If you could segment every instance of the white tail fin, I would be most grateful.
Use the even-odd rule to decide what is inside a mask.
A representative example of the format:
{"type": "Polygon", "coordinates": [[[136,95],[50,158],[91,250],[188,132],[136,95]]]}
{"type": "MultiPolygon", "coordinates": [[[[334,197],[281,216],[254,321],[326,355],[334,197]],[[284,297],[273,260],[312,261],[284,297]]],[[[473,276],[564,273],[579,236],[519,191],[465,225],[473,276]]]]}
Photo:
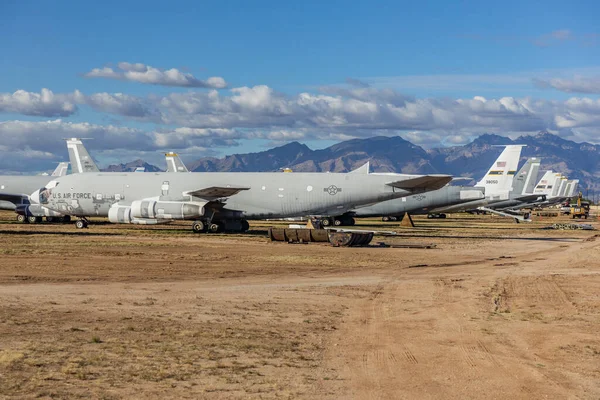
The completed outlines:
{"type": "Polygon", "coordinates": [[[54,171],[51,175],[52,176],[58,177],[63,176],[67,174],[69,162],[60,162],[54,171]]]}
{"type": "Polygon", "coordinates": [[[554,179],[550,194],[551,198],[557,197],[559,192],[563,177],[561,173],[556,173],[554,177],[554,179]]]}
{"type": "Polygon", "coordinates": [[[578,190],[578,188],[579,180],[573,180],[572,183],[571,188],[569,193],[568,191],[568,196],[570,197],[574,197],[576,194],[578,190]]]}
{"type": "Polygon", "coordinates": [[[523,145],[507,145],[500,155],[485,175],[475,186],[485,188],[485,194],[487,198],[494,199],[508,198],[508,195],[512,188],[513,179],[517,170],[521,152],[523,145]]]}
{"type": "Polygon", "coordinates": [[[365,164],[347,173],[360,174],[369,174],[370,167],[370,163],[368,160],[365,164]]]}
{"type": "Polygon", "coordinates": [[[553,188],[555,177],[555,173],[550,170],[545,172],[545,173],[537,184],[535,188],[533,193],[536,194],[550,196],[553,188]]]}
{"type": "Polygon", "coordinates": [[[522,195],[528,193],[532,193],[537,179],[537,175],[540,167],[541,159],[537,158],[529,158],[523,166],[519,171],[514,179],[512,189],[512,193],[515,195],[522,195]]]}
{"type": "Polygon", "coordinates": [[[167,166],[167,172],[189,172],[189,171],[185,165],[179,157],[177,153],[170,152],[165,154],[167,166]]]}
{"type": "Polygon", "coordinates": [[[66,140],[73,174],[74,173],[99,172],[98,168],[86,149],[83,145],[82,140],[78,138],[71,138],[66,140]]]}
{"type": "Polygon", "coordinates": [[[560,187],[558,192],[558,196],[560,197],[564,197],[566,193],[567,184],[569,181],[567,177],[565,176],[563,176],[560,183],[560,187]]]}

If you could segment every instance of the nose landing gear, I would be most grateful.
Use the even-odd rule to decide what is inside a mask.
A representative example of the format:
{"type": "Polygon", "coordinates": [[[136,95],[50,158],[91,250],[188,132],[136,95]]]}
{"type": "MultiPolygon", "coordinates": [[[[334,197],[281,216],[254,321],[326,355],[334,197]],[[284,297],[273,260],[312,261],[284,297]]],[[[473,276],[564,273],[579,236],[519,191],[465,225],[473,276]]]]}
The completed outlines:
{"type": "Polygon", "coordinates": [[[89,222],[86,218],[82,217],[82,218],[77,220],[75,223],[75,225],[77,229],[83,229],[88,227],[89,222]]]}

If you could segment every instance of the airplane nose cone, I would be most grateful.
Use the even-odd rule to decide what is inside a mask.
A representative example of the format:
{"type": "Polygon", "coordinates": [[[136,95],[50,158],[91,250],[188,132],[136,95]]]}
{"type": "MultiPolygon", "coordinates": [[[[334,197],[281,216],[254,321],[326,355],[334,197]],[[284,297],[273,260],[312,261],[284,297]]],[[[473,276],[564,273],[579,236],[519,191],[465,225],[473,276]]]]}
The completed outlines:
{"type": "Polygon", "coordinates": [[[38,189],[29,196],[32,203],[40,204],[40,189],[38,189]]]}

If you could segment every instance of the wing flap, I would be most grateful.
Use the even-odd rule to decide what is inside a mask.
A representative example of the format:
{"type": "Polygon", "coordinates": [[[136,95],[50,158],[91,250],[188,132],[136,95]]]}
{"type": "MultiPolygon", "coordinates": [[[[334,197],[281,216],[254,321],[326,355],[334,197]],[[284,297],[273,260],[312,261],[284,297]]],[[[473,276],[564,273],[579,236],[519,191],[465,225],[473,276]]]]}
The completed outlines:
{"type": "Polygon", "coordinates": [[[188,195],[205,199],[214,199],[230,197],[242,191],[251,189],[248,187],[236,187],[227,185],[222,187],[215,186],[192,191],[186,192],[187,196],[188,195]]]}
{"type": "Polygon", "coordinates": [[[399,181],[390,182],[386,184],[395,188],[406,190],[412,192],[417,192],[430,191],[439,189],[443,187],[452,180],[452,176],[446,175],[426,175],[399,181]]]}

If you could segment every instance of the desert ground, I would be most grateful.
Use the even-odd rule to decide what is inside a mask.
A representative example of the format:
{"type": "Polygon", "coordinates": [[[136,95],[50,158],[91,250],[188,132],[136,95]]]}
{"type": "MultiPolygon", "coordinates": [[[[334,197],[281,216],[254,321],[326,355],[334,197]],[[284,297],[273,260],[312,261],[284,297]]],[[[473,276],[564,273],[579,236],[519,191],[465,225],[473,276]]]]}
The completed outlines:
{"type": "Polygon", "coordinates": [[[19,225],[10,212],[0,213],[0,398],[120,398],[465,399],[599,399],[600,394],[600,231],[566,231],[541,229],[557,221],[572,222],[565,218],[542,217],[527,225],[492,216],[453,215],[444,221],[415,217],[415,229],[373,220],[359,221],[359,227],[397,231],[398,237],[377,237],[368,248],[337,248],[324,244],[269,243],[265,227],[279,223],[253,222],[249,234],[193,234],[188,223],[151,227],[106,224],[101,221],[82,231],[70,225],[19,225]],[[381,241],[390,244],[433,244],[435,248],[402,248],[374,246],[381,241]]]}

